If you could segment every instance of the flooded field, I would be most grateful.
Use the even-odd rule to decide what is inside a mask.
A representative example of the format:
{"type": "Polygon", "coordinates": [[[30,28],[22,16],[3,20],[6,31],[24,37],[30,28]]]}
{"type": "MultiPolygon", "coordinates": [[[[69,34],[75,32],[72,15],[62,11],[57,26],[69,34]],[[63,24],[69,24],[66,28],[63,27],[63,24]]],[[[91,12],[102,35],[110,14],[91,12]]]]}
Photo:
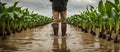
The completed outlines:
{"type": "Polygon", "coordinates": [[[103,40],[104,39],[100,39],[97,37],[95,37],[91,35],[86,33],[83,33],[80,31],[81,30],[73,26],[69,25],[68,24],[67,31],[68,36],[66,37],[61,37],[61,30],[59,27],[59,37],[54,37],[53,35],[53,31],[51,25],[52,24],[48,24],[48,25],[38,27],[33,29],[29,29],[20,33],[17,33],[12,35],[6,40],[0,40],[0,52],[120,52],[120,44],[117,44],[103,40]]]}

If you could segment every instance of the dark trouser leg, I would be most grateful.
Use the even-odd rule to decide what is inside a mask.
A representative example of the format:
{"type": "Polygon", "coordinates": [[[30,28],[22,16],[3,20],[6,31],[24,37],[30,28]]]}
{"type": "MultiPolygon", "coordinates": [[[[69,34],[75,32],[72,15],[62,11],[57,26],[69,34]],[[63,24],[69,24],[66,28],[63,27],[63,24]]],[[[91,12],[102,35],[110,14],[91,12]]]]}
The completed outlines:
{"type": "Polygon", "coordinates": [[[53,22],[52,26],[53,26],[54,35],[57,36],[58,36],[59,24],[58,25],[59,16],[59,12],[54,10],[53,10],[53,20],[54,18],[53,22]]]}
{"type": "Polygon", "coordinates": [[[66,10],[62,11],[60,11],[61,15],[61,19],[62,23],[61,24],[62,36],[66,36],[67,35],[66,32],[67,27],[66,20],[66,10]]]}

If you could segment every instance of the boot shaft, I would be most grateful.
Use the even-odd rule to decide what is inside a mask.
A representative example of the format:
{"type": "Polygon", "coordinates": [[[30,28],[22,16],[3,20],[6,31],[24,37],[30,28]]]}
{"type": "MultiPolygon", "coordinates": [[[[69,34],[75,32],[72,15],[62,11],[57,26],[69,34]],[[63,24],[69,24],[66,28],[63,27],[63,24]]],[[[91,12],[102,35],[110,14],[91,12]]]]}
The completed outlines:
{"type": "Polygon", "coordinates": [[[57,23],[53,23],[52,25],[53,27],[54,35],[57,36],[58,36],[59,24],[57,23]]]}
{"type": "Polygon", "coordinates": [[[65,23],[63,23],[61,24],[62,36],[66,36],[67,34],[66,35],[67,24],[65,23]]]}

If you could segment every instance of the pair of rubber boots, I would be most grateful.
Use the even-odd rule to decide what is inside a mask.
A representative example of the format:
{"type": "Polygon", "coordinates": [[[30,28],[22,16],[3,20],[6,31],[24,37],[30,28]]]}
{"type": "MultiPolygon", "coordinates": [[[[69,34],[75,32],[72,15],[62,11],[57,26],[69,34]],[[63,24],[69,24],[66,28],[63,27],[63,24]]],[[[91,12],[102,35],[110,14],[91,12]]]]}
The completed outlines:
{"type": "MultiPolygon", "coordinates": [[[[67,24],[65,23],[61,23],[61,26],[62,36],[67,36],[66,31],[67,28],[67,24]]],[[[58,36],[59,24],[57,23],[53,23],[52,26],[53,26],[54,36],[58,36]]]]}

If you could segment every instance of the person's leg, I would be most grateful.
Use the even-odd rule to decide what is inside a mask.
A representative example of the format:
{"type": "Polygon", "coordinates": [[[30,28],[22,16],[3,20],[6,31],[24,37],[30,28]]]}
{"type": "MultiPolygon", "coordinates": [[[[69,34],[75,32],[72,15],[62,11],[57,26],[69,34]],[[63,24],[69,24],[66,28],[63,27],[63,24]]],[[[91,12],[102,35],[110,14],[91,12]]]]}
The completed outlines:
{"type": "Polygon", "coordinates": [[[52,24],[55,37],[56,36],[58,36],[59,24],[58,25],[59,16],[59,12],[54,10],[53,11],[53,24],[52,24]]]}
{"type": "Polygon", "coordinates": [[[61,11],[60,10],[61,16],[61,21],[62,23],[66,23],[66,19],[67,11],[65,10],[61,11]]]}
{"type": "Polygon", "coordinates": [[[60,12],[61,14],[61,22],[62,20],[61,26],[62,32],[62,36],[66,36],[67,35],[66,32],[67,27],[66,20],[66,10],[60,12]]]}
{"type": "Polygon", "coordinates": [[[59,11],[53,10],[53,22],[58,23],[59,19],[59,11]]]}

